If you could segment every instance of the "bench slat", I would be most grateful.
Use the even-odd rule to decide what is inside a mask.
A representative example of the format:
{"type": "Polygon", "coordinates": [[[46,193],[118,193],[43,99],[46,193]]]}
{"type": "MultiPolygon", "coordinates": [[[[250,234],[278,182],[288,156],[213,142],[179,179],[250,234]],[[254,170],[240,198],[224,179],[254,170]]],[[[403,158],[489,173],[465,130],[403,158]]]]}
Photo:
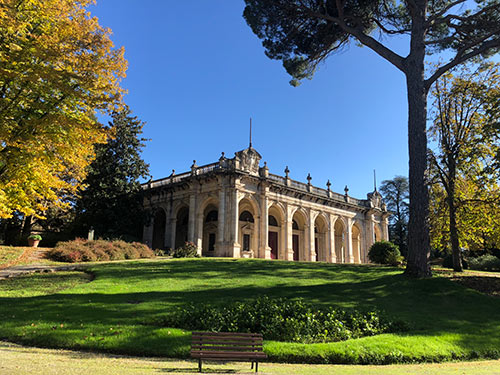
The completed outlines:
{"type": "Polygon", "coordinates": [[[192,342],[193,345],[201,345],[205,346],[216,345],[237,346],[246,346],[251,348],[253,346],[261,346],[264,344],[261,342],[253,342],[247,343],[249,342],[235,341],[223,341],[213,340],[207,341],[209,340],[205,341],[197,342],[192,342]]]}
{"type": "Polygon", "coordinates": [[[201,345],[196,345],[194,344],[190,347],[195,350],[204,350],[208,351],[215,350],[233,350],[248,351],[257,350],[262,351],[263,347],[263,345],[248,346],[235,346],[213,345],[209,346],[201,345]]]}
{"type": "Polygon", "coordinates": [[[258,333],[250,333],[230,332],[205,332],[193,331],[192,334],[194,336],[205,336],[209,335],[220,336],[235,336],[250,337],[248,336],[257,337],[262,337],[262,334],[258,333]]]}
{"type": "Polygon", "coordinates": [[[218,358],[222,357],[227,358],[235,357],[242,358],[265,358],[266,354],[262,352],[246,352],[248,353],[240,352],[211,352],[195,351],[190,353],[191,355],[203,358],[218,358]]]}

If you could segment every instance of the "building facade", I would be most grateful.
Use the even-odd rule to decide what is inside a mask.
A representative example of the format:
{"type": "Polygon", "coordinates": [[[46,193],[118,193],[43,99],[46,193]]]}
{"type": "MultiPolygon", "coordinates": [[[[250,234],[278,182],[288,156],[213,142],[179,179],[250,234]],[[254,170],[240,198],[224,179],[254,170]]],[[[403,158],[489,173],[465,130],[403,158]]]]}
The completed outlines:
{"type": "Polygon", "coordinates": [[[343,195],[330,191],[330,181],[325,189],[313,186],[309,174],[306,183],[290,180],[288,166],[285,170],[285,176],[270,174],[266,162],[260,167],[261,155],[251,147],[235,153],[234,158],[228,158],[223,154],[216,163],[198,167],[194,161],[189,172],[178,174],[173,171],[171,176],[144,184],[143,187],[146,191],[145,206],[153,212],[153,218],[150,224],[144,228],[144,242],[152,248],[178,248],[188,241],[197,245],[200,255],[220,257],[278,259],[293,261],[320,261],[336,263],[368,263],[368,250],[374,242],[383,239],[388,240],[388,212],[380,194],[376,190],[368,194],[366,201],[349,197],[347,186],[343,195]]]}

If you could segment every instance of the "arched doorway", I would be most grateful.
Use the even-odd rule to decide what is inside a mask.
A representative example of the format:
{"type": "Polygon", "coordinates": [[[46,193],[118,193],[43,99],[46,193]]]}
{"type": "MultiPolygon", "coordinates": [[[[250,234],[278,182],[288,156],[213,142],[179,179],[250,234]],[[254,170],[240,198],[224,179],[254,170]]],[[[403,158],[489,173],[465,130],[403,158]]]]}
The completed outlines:
{"type": "Polygon", "coordinates": [[[166,216],[165,212],[162,208],[158,208],[155,213],[153,221],[153,233],[152,246],[153,250],[158,249],[164,249],[165,243],[166,216]]]}
{"type": "Polygon", "coordinates": [[[186,206],[184,206],[178,210],[176,217],[176,221],[175,248],[182,247],[188,239],[188,234],[189,212],[189,208],[186,206]]]}
{"type": "Polygon", "coordinates": [[[202,247],[202,254],[206,256],[215,256],[215,249],[217,241],[218,217],[218,211],[217,207],[211,204],[206,207],[204,211],[202,247]]]}
{"type": "Polygon", "coordinates": [[[268,215],[268,245],[271,249],[271,259],[278,259],[279,249],[279,238],[280,226],[278,221],[274,215],[268,215]]]}
{"type": "Polygon", "coordinates": [[[337,263],[345,263],[345,258],[346,260],[345,253],[345,227],[341,218],[337,218],[334,225],[335,250],[336,255],[337,263]]]}
{"type": "MultiPolygon", "coordinates": [[[[248,198],[243,198],[239,203],[238,241],[240,245],[241,255],[244,257],[259,257],[258,246],[259,248],[258,242],[257,227],[258,229],[257,210],[258,210],[248,198]]],[[[261,256],[264,257],[263,253],[261,256]]]]}
{"type": "Polygon", "coordinates": [[[293,260],[296,261],[303,260],[307,260],[304,243],[305,243],[305,239],[304,235],[305,231],[305,225],[306,221],[304,215],[300,211],[296,211],[292,218],[292,238],[293,260]]]}
{"type": "Polygon", "coordinates": [[[352,227],[352,247],[354,259],[354,263],[361,263],[362,261],[361,246],[361,232],[357,224],[355,222],[352,227]]]}
{"type": "Polygon", "coordinates": [[[318,215],[315,220],[315,247],[316,261],[327,261],[327,246],[328,240],[327,242],[328,227],[327,223],[325,219],[322,215],[318,215]]]}

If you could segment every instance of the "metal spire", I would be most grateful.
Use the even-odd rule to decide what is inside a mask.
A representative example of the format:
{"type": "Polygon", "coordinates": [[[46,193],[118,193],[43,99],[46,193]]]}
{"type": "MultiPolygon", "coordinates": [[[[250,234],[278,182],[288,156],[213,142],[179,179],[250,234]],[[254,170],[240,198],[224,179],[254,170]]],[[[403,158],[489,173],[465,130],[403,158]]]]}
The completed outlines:
{"type": "Polygon", "coordinates": [[[377,191],[376,176],[376,171],[375,169],[373,170],[374,174],[374,189],[375,193],[377,191]]]}

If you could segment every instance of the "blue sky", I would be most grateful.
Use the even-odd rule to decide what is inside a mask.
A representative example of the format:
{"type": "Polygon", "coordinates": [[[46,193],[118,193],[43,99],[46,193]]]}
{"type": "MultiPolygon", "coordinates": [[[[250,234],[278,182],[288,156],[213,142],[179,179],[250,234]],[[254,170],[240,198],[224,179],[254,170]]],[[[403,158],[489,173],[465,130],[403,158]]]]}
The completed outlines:
{"type": "MultiPolygon", "coordinates": [[[[342,53],[332,56],[319,70],[311,81],[306,80],[297,89],[289,85],[289,78],[281,64],[266,57],[261,42],[251,31],[242,17],[245,2],[238,0],[186,0],[182,1],[136,0],[98,0],[97,5],[90,8],[91,13],[98,17],[101,25],[113,29],[112,39],[117,46],[124,46],[129,67],[123,86],[129,91],[125,101],[142,121],[146,122],[144,137],[151,139],[142,153],[154,179],[168,176],[173,168],[178,173],[188,170],[194,158],[199,166],[216,161],[223,150],[229,158],[248,145],[249,118],[253,117],[253,145],[267,162],[270,172],[283,175],[284,166],[289,166],[291,178],[305,182],[307,174],[311,174],[313,184],[322,188],[330,178],[333,190],[341,193],[347,184],[353,197],[364,198],[373,188],[373,168],[377,171],[377,182],[399,175],[408,175],[406,87],[403,74],[370,50],[352,45],[342,53]]],[[[405,54],[406,41],[401,39],[384,41],[405,54]]]]}

